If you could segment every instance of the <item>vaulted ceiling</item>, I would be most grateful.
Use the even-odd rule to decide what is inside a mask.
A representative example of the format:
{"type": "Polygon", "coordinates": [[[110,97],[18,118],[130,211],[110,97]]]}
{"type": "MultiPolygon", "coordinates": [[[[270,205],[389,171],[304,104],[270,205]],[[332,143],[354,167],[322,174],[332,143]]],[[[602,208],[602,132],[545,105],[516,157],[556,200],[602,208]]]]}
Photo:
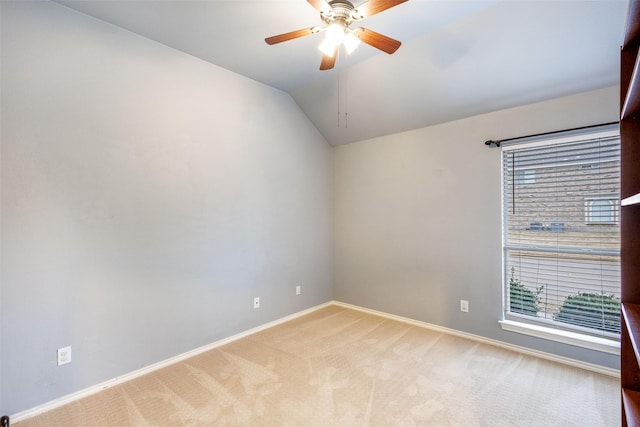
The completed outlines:
{"type": "MultiPolygon", "coordinates": [[[[369,139],[510,107],[619,84],[619,52],[628,2],[620,0],[516,0],[411,0],[362,21],[362,26],[402,41],[402,47],[391,56],[364,44],[349,56],[341,51],[335,69],[319,71],[321,55],[317,48],[325,36],[321,33],[270,46],[264,42],[265,37],[322,24],[318,13],[306,0],[199,0],[56,0],[61,4],[289,93],[329,142],[334,145],[369,139]]],[[[363,1],[352,1],[356,7],[363,1]]]]}

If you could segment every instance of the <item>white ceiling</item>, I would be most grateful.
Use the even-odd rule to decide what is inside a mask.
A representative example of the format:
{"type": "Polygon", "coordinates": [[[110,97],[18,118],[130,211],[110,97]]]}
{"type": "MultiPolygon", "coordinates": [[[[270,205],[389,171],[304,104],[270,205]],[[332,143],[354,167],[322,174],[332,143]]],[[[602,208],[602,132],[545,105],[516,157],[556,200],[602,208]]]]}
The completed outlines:
{"type": "Polygon", "coordinates": [[[321,24],[319,13],[304,0],[90,0],[56,0],[67,6],[289,93],[329,142],[334,145],[369,139],[510,107],[619,84],[619,53],[627,7],[627,0],[468,0],[411,0],[362,21],[361,25],[402,41],[402,47],[390,56],[363,43],[350,57],[341,52],[334,70],[319,71],[321,54],[316,48],[325,36],[317,34],[271,46],[264,42],[265,37],[321,24]]]}

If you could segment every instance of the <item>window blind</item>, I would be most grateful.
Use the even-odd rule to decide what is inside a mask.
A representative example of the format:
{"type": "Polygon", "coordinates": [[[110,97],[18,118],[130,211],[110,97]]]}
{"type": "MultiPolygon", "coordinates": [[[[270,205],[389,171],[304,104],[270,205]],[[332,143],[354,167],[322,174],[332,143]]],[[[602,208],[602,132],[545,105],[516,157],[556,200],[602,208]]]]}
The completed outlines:
{"type": "Polygon", "coordinates": [[[620,210],[620,161],[619,136],[615,133],[607,136],[582,135],[560,143],[539,141],[534,144],[513,145],[503,149],[503,193],[505,292],[505,318],[542,323],[546,326],[580,331],[588,334],[615,337],[620,333],[620,210]]]}

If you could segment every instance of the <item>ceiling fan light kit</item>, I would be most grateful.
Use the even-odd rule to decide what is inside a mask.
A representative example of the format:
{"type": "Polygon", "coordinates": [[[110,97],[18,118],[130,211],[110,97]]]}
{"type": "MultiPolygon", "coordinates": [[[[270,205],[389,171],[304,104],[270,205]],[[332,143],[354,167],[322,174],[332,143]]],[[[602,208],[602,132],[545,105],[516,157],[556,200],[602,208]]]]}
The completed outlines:
{"type": "Polygon", "coordinates": [[[327,27],[326,34],[326,41],[334,45],[339,45],[343,41],[345,34],[346,27],[342,25],[337,23],[333,23],[327,27]]]}
{"type": "Polygon", "coordinates": [[[351,54],[360,44],[361,42],[359,38],[351,31],[346,34],[342,42],[344,46],[347,53],[347,54],[351,54]]]}
{"type": "Polygon", "coordinates": [[[314,8],[320,12],[320,17],[323,22],[324,26],[298,30],[266,38],[265,42],[270,45],[279,43],[326,30],[326,39],[317,47],[323,54],[320,69],[326,70],[334,67],[338,51],[341,44],[345,47],[347,54],[351,54],[362,42],[390,54],[394,53],[400,46],[401,42],[376,32],[360,27],[354,29],[350,28],[351,23],[361,20],[407,1],[408,0],[368,0],[356,7],[348,0],[307,0],[314,8]]]}

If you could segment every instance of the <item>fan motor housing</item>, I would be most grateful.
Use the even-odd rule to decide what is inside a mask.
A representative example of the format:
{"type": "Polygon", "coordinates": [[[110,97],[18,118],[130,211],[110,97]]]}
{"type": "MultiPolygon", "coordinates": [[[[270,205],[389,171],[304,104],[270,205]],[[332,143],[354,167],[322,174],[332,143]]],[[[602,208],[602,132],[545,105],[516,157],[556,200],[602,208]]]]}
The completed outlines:
{"type": "Polygon", "coordinates": [[[362,19],[362,16],[357,16],[357,11],[351,2],[347,0],[333,0],[328,2],[328,3],[331,8],[331,12],[321,12],[321,18],[326,24],[339,23],[345,27],[347,27],[352,21],[362,19]]]}

